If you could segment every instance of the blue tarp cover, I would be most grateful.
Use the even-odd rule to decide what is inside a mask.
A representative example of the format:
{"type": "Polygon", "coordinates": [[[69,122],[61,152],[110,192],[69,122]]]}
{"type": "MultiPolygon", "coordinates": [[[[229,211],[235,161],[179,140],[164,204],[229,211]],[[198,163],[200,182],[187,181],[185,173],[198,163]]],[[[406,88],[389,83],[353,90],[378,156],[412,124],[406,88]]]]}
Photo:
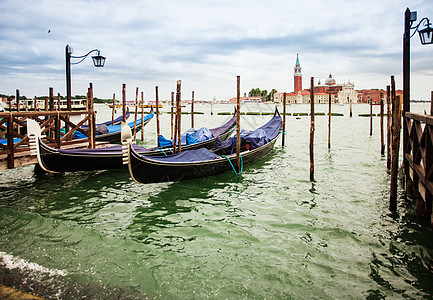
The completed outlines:
{"type": "Polygon", "coordinates": [[[203,127],[193,132],[187,132],[186,135],[186,141],[187,145],[193,144],[208,140],[213,138],[213,136],[211,132],[208,128],[204,127],[203,127]]]}
{"type": "MultiPolygon", "coordinates": [[[[249,149],[252,150],[264,145],[268,142],[274,139],[279,133],[281,127],[282,121],[281,116],[276,115],[267,123],[261,127],[251,132],[241,131],[241,138],[243,142],[249,143],[250,147],[249,149]]],[[[236,134],[234,136],[225,141],[217,140],[216,149],[224,149],[231,150],[232,154],[236,146],[236,134]]]]}
{"type": "MultiPolygon", "coordinates": [[[[121,125],[108,125],[110,126],[106,126],[108,131],[108,133],[120,132],[121,128],[121,125]]],[[[74,134],[74,138],[77,139],[86,138],[88,137],[78,131],[77,130],[74,134]]],[[[155,115],[152,113],[147,114],[149,115],[144,116],[143,121],[144,122],[153,117],[155,115]]],[[[134,125],[134,121],[133,121],[127,124],[131,129],[134,125]]],[[[141,124],[141,118],[137,120],[137,126],[138,128],[141,124]]]]}
{"type": "MultiPolygon", "coordinates": [[[[196,131],[193,127],[184,132],[181,136],[181,145],[188,145],[193,144],[211,139],[213,138],[212,132],[207,128],[203,127],[197,130],[196,131]]],[[[173,141],[168,139],[159,134],[158,139],[158,146],[161,147],[169,147],[173,145],[173,141]]]]}
{"type": "Polygon", "coordinates": [[[191,162],[206,161],[215,159],[220,157],[211,151],[205,148],[199,148],[201,149],[192,150],[188,150],[174,155],[168,156],[153,156],[148,158],[148,159],[157,161],[166,162],[175,162],[179,163],[186,162],[191,162]]]}

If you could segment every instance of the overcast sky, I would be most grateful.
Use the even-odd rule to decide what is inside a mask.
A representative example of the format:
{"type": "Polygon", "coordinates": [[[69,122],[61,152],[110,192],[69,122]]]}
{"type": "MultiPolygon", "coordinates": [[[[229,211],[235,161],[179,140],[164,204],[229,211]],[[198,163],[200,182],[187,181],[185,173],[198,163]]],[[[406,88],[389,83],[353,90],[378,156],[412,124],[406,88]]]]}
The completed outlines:
{"type": "MultiPolygon", "coordinates": [[[[418,12],[418,20],[424,17],[433,18],[433,0],[371,0],[355,1],[351,0],[305,1],[283,0],[208,0],[169,1],[83,0],[66,1],[58,0],[0,0],[0,93],[13,95],[18,88],[21,94],[30,97],[48,94],[48,88],[53,87],[56,94],[65,94],[65,47],[68,43],[74,50],[73,55],[82,55],[97,47],[107,58],[105,68],[94,68],[90,57],[78,65],[72,65],[72,94],[85,94],[89,82],[93,83],[95,96],[101,98],[121,97],[122,82],[127,84],[128,98],[135,99],[135,88],[139,87],[149,101],[155,96],[155,86],[159,86],[160,99],[169,99],[178,79],[182,80],[182,99],[191,98],[191,91],[195,90],[195,99],[227,99],[236,95],[236,75],[241,76],[241,94],[255,88],[292,92],[293,88],[293,70],[298,52],[302,69],[304,88],[309,88],[311,76],[323,82],[331,73],[338,83],[352,81],[357,89],[379,88],[386,89],[391,75],[395,75],[397,88],[402,88],[402,43],[404,12],[407,7],[418,12]]],[[[417,34],[411,40],[411,99],[430,99],[430,92],[433,88],[433,45],[421,45],[417,34]]]]}

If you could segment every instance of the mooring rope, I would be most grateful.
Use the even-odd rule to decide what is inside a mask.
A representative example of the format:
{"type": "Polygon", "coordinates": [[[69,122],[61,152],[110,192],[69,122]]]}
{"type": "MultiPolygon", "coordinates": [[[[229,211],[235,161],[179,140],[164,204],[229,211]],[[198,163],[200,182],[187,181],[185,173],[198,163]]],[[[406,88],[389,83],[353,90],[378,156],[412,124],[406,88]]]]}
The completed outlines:
{"type": "MultiPolygon", "coordinates": [[[[158,148],[159,149],[155,149],[160,151],[166,156],[168,156],[165,152],[164,149],[158,148]]],[[[169,150],[173,155],[173,150],[170,148],[166,148],[165,150],[169,150]]]]}
{"type": "Polygon", "coordinates": [[[243,171],[243,160],[241,154],[239,154],[241,162],[240,171],[239,173],[237,172],[230,159],[225,155],[222,155],[220,156],[226,158],[229,162],[236,176],[240,175],[243,171]]]}

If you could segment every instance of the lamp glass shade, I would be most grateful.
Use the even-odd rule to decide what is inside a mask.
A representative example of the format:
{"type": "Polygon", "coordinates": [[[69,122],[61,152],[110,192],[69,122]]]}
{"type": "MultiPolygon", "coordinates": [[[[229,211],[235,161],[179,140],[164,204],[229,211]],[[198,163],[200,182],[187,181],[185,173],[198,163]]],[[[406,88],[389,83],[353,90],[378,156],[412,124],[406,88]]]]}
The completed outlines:
{"type": "Polygon", "coordinates": [[[103,67],[105,63],[105,60],[106,58],[102,56],[98,55],[96,56],[92,56],[93,62],[95,67],[103,67]]]}
{"type": "Polygon", "coordinates": [[[420,39],[422,44],[424,45],[428,44],[432,44],[433,42],[433,28],[432,28],[429,26],[427,26],[427,27],[423,29],[418,31],[419,33],[420,39]]]}

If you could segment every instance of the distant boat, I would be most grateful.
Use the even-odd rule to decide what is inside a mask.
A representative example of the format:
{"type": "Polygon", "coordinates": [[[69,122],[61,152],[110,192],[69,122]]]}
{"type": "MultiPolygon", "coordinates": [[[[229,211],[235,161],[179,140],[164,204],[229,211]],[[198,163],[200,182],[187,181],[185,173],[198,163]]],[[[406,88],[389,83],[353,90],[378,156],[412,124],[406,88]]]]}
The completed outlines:
{"type": "MultiPolygon", "coordinates": [[[[140,104],[137,105],[138,108],[156,108],[156,102],[154,101],[152,101],[142,105],[140,104]]],[[[135,102],[133,101],[128,101],[127,104],[128,107],[135,108],[135,102]]],[[[116,104],[116,108],[122,108],[123,106],[123,104],[116,104]]],[[[163,108],[163,106],[160,102],[158,105],[158,108],[163,108]]],[[[113,108],[113,104],[106,104],[111,108],[113,108]]]]}

